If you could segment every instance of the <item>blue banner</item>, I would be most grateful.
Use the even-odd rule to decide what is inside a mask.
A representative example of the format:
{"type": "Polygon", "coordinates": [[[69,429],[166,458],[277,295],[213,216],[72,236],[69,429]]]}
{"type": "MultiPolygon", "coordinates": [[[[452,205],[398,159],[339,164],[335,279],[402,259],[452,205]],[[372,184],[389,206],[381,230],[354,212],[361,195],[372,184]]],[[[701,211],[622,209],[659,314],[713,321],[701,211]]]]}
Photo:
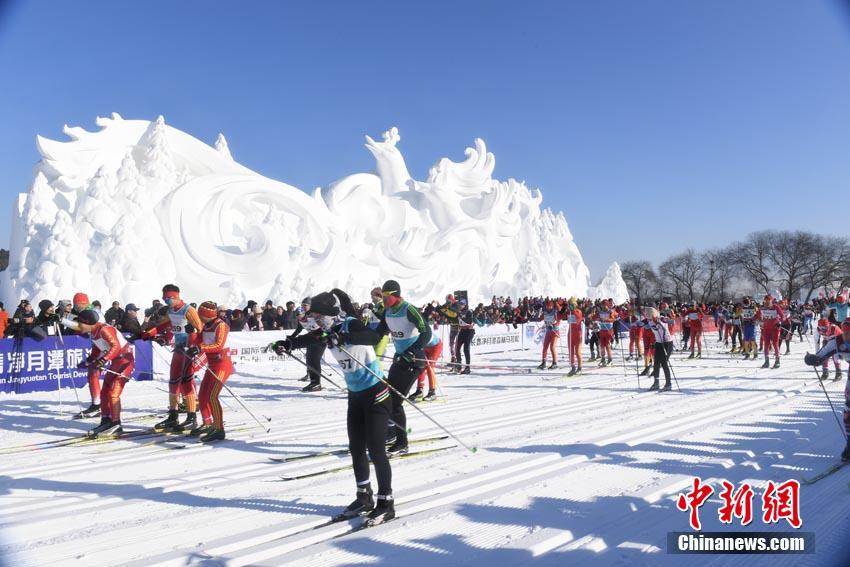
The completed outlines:
{"type": "MultiPolygon", "coordinates": [[[[72,387],[79,388],[87,385],[87,369],[77,369],[77,364],[85,359],[91,349],[91,339],[80,336],[65,336],[63,344],[58,336],[49,336],[42,340],[29,338],[17,339],[0,339],[0,392],[28,393],[38,391],[57,391],[60,381],[63,388],[72,387]]],[[[149,341],[136,341],[132,343],[135,356],[135,367],[132,377],[137,380],[152,380],[152,347],[149,341]]]]}

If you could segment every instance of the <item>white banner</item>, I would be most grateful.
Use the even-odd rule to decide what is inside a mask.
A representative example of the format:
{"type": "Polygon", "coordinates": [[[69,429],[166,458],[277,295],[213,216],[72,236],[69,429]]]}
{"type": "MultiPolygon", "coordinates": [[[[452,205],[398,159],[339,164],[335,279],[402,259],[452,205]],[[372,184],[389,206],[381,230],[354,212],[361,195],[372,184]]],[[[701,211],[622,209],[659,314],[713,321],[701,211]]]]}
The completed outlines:
{"type": "MultiPolygon", "coordinates": [[[[272,342],[286,338],[292,331],[276,331],[236,332],[228,334],[226,344],[229,349],[233,364],[263,364],[273,362],[283,364],[288,357],[276,355],[273,351],[264,352],[267,346],[272,342]]],[[[171,347],[164,347],[154,342],[153,347],[153,371],[155,376],[168,378],[170,374],[171,347]]]]}

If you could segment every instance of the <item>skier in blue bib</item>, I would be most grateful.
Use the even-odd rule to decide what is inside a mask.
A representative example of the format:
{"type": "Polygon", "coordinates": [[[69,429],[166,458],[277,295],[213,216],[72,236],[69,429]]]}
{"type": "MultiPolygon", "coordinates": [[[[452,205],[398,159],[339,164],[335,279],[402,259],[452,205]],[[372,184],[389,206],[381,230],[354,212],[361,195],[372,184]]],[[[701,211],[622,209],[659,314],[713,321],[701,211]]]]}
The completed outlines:
{"type": "MultiPolygon", "coordinates": [[[[382,287],[382,292],[385,309],[377,330],[381,335],[389,333],[395,348],[395,355],[389,371],[388,381],[401,395],[406,397],[426,363],[424,348],[431,339],[431,330],[417,308],[402,299],[400,285],[396,280],[387,280],[382,287]]],[[[402,398],[393,393],[392,402],[391,421],[396,425],[388,431],[387,441],[393,443],[387,451],[391,455],[406,453],[408,449],[408,443],[406,421],[402,398]]]]}

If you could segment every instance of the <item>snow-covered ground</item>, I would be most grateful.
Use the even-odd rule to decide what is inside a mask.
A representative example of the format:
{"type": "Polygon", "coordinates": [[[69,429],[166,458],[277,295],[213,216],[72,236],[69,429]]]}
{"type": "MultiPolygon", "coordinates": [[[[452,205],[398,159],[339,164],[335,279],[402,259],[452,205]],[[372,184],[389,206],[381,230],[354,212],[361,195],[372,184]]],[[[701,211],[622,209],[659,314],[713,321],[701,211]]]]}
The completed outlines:
{"type": "MultiPolygon", "coordinates": [[[[800,362],[808,343],[794,343],[780,370],[760,370],[760,363],[732,358],[713,343],[702,360],[673,359],[681,391],[662,394],[639,392],[633,364],[625,378],[622,362],[604,370],[586,362],[587,375],[567,379],[560,373],[513,374],[481,370],[469,376],[441,376],[442,401],[420,406],[479,451],[475,455],[458,448],[393,462],[398,519],[388,524],[345,536],[349,523],[313,528],[351,501],[354,485],[350,470],[285,482],[280,478],[347,464],[349,458],[335,456],[280,463],[268,458],[345,446],[345,396],[332,389],[313,395],[299,393],[301,366],[241,366],[228,384],[258,413],[271,417],[271,433],[264,432],[225,394],[228,441],[210,447],[178,437],[130,439],[95,445],[8,451],[12,447],[77,435],[91,425],[59,415],[55,393],[0,397],[0,536],[7,565],[150,565],[163,563],[217,565],[459,565],[654,565],[658,564],[763,565],[846,565],[850,554],[850,509],[846,469],[801,490],[802,531],[816,532],[816,555],[667,555],[666,532],[688,530],[687,514],[676,509],[675,497],[694,476],[755,484],[753,531],[792,531],[784,521],[772,527],[761,523],[761,493],[768,480],[780,481],[812,474],[834,462],[844,443],[814,373],[800,362]]],[[[132,381],[125,390],[126,430],[150,427],[154,419],[139,417],[161,409],[166,399],[162,383],[132,381]]],[[[485,361],[523,370],[536,364],[538,353],[491,355],[485,361]]],[[[700,511],[704,530],[733,530],[717,522],[718,492],[700,511]]],[[[429,421],[409,409],[412,440],[440,433],[429,421]]],[[[844,382],[825,384],[840,411],[844,382]]],[[[67,413],[70,391],[62,393],[67,413]]],[[[443,440],[420,448],[451,444],[443,440]]]]}

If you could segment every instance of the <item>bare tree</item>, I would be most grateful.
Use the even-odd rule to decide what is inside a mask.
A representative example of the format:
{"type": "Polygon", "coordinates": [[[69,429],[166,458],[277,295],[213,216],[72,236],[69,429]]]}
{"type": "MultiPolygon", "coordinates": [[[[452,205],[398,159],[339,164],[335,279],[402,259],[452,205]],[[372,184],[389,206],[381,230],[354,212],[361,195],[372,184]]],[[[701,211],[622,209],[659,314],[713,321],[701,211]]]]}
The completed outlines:
{"type": "Polygon", "coordinates": [[[709,250],[700,254],[700,260],[707,268],[702,283],[702,290],[700,297],[700,302],[719,301],[724,301],[729,298],[731,285],[738,273],[738,266],[733,260],[728,248],[709,250]]]}
{"type": "Polygon", "coordinates": [[[805,274],[811,270],[812,257],[816,252],[818,237],[811,233],[803,231],[792,232],[788,231],[771,231],[767,253],[770,260],[774,267],[775,279],[784,296],[789,299],[797,297],[805,280],[805,274]]]}
{"type": "Polygon", "coordinates": [[[622,263],[621,270],[623,279],[631,296],[637,300],[645,300],[651,298],[657,285],[658,278],[650,262],[646,261],[630,261],[622,263]]]}
{"type": "Polygon", "coordinates": [[[732,260],[742,271],[747,278],[768,294],[773,277],[770,254],[771,250],[770,236],[772,231],[753,232],[742,242],[737,242],[730,246],[729,251],[732,260]]]}
{"type": "Polygon", "coordinates": [[[697,299],[697,288],[706,271],[706,267],[702,264],[700,256],[692,249],[687,249],[685,252],[672,256],[660,264],[658,272],[667,285],[672,285],[676,299],[697,299]]]}

